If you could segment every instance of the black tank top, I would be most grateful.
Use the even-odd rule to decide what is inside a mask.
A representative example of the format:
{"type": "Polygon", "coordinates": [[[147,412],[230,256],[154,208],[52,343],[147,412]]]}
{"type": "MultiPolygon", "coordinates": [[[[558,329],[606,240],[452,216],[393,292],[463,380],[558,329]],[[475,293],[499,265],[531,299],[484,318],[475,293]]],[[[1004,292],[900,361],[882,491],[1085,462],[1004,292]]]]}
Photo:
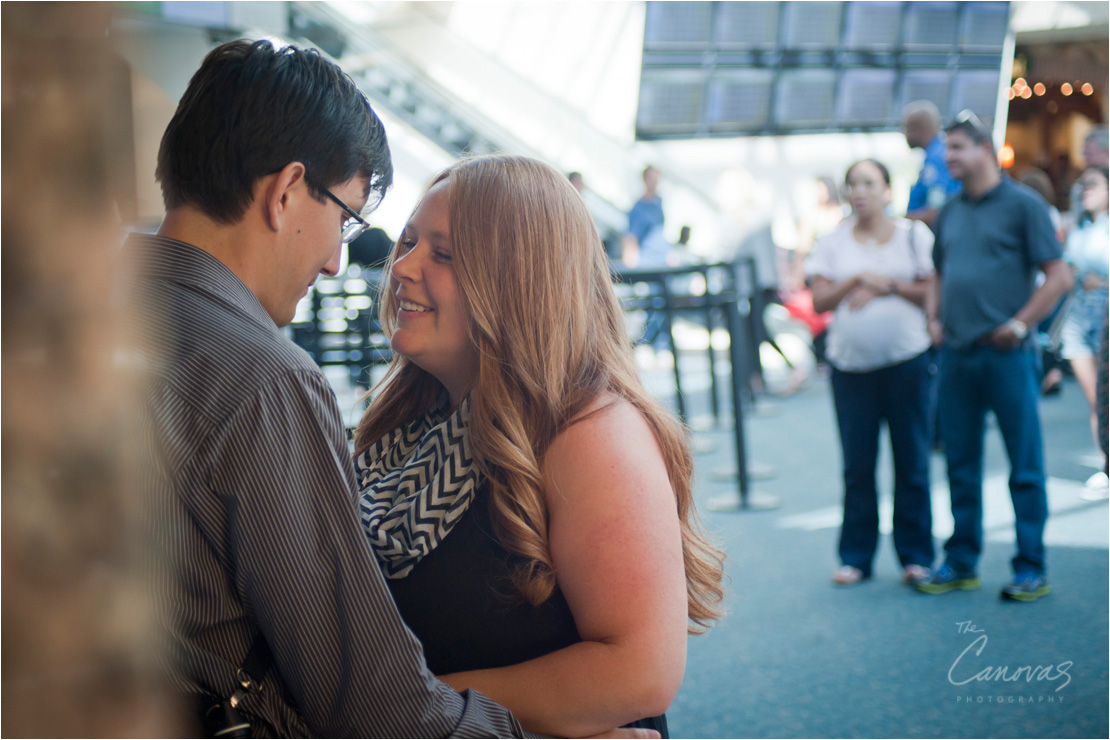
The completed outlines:
{"type": "MultiPolygon", "coordinates": [[[[429,669],[437,675],[511,665],[533,659],[581,641],[565,599],[558,587],[549,599],[535,608],[521,598],[510,580],[515,559],[495,540],[489,515],[488,483],[480,486],[470,507],[446,538],[402,579],[387,579],[402,617],[422,643],[429,669]]],[[[668,737],[665,715],[634,722],[628,726],[647,727],[659,731],[662,737],[668,737]]]]}

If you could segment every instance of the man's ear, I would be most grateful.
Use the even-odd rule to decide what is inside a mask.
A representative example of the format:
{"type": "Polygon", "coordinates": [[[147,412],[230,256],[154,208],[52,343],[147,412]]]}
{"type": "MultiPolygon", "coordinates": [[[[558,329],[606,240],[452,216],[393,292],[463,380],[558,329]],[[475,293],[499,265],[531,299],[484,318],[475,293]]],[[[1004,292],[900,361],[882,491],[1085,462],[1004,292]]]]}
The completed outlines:
{"type": "Polygon", "coordinates": [[[280,170],[262,181],[259,195],[262,204],[267,225],[274,231],[279,231],[284,221],[297,190],[305,188],[305,167],[302,162],[295,161],[290,163],[280,170]]]}

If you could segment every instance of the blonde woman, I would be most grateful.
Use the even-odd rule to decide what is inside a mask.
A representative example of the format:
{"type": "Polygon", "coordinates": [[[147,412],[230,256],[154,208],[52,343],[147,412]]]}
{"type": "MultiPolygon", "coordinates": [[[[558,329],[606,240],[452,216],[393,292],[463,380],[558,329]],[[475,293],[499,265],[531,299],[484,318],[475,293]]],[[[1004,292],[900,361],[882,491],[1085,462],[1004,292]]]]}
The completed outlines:
{"type": "Polygon", "coordinates": [[[638,378],[602,246],[582,199],[560,173],[535,159],[497,155],[458,161],[435,178],[403,230],[388,265],[390,280],[383,290],[381,320],[396,355],[355,434],[360,514],[400,610],[425,647],[430,669],[457,689],[474,688],[510,708],[528,730],[559,736],[582,736],[633,723],[667,732],[663,716],[683,680],[687,631],[700,632],[719,616],[723,555],[702,536],[691,498],[692,463],[683,427],[648,395],[638,378]]]}

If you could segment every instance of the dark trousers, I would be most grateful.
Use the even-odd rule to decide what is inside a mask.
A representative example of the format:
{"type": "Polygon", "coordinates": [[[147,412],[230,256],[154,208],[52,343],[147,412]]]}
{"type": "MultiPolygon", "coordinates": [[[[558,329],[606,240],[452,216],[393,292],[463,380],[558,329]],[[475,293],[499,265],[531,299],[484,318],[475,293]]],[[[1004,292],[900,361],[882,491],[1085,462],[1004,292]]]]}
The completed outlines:
{"type": "Polygon", "coordinates": [[[879,524],[876,467],[880,430],[884,420],[889,431],[894,463],[893,534],[895,549],[901,565],[931,565],[934,557],[930,500],[930,464],[934,370],[929,351],[893,366],[869,372],[853,373],[833,369],[831,381],[843,453],[844,513],[838,552],[843,564],[858,567],[866,576],[870,574],[877,545],[879,524]]]}
{"type": "Polygon", "coordinates": [[[988,346],[979,346],[958,350],[946,346],[941,348],[938,417],[947,460],[955,532],[945,545],[947,562],[960,574],[975,573],[983,542],[982,517],[982,477],[986,413],[989,409],[996,417],[1011,465],[1009,485],[1015,516],[1017,552],[1011,563],[1015,573],[1043,574],[1045,570],[1043,535],[1048,513],[1042,436],[1038,409],[1039,383],[1035,353],[1029,347],[1003,352],[988,346]]]}

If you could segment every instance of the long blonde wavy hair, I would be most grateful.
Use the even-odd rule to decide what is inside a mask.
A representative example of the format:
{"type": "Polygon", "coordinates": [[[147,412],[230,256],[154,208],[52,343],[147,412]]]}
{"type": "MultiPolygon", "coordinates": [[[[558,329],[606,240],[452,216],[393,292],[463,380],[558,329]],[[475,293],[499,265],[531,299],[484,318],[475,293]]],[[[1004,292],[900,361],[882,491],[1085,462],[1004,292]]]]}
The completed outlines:
{"type": "MultiPolygon", "coordinates": [[[[602,395],[610,393],[626,400],[644,416],[658,441],[675,495],[681,530],[691,632],[701,632],[721,615],[723,552],[707,541],[694,508],[691,480],[693,465],[685,427],[648,395],[639,378],[606,259],[596,229],[580,195],[558,171],[540,161],[518,156],[492,155],[458,160],[434,178],[428,188],[448,179],[448,208],[454,270],[479,357],[478,379],[470,394],[469,437],[477,468],[491,483],[491,517],[501,545],[522,557],[513,582],[525,600],[536,606],[552,595],[557,579],[548,543],[548,518],[541,468],[546,451],[558,433],[602,395]]],[[[354,443],[359,454],[393,428],[434,409],[443,389],[439,381],[407,359],[396,354],[358,426],[354,443]]],[[[380,302],[381,325],[389,337],[397,324],[397,300],[384,281],[380,302]]],[[[386,267],[392,270],[396,246],[386,267]]]]}

